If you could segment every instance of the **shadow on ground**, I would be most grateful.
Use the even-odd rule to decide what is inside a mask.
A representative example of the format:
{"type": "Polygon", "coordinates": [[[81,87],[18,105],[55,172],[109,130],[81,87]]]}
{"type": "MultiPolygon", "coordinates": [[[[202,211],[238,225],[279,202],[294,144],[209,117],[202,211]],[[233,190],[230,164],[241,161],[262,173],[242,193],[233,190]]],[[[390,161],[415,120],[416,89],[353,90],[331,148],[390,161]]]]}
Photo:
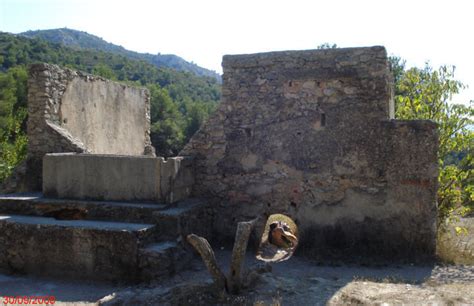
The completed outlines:
{"type": "MultiPolygon", "coordinates": [[[[103,305],[276,305],[316,305],[356,303],[371,305],[383,302],[402,303],[432,302],[439,303],[468,303],[474,299],[474,266],[442,266],[436,265],[426,266],[396,265],[369,267],[352,265],[330,266],[323,266],[303,258],[296,256],[285,262],[273,264],[270,272],[262,273],[254,284],[237,295],[219,296],[212,289],[210,276],[197,254],[189,269],[180,273],[165,282],[129,287],[107,284],[51,280],[28,277],[0,275],[0,296],[23,296],[54,295],[63,304],[85,305],[99,303],[103,305]]],[[[230,250],[220,250],[215,253],[220,266],[225,269],[229,266],[231,255],[230,250]]],[[[250,251],[245,261],[247,267],[259,264],[250,251]]]]}
{"type": "MultiPolygon", "coordinates": [[[[323,266],[303,258],[296,256],[285,262],[272,265],[271,272],[262,273],[254,285],[244,290],[238,295],[219,296],[212,291],[210,277],[199,259],[194,260],[190,270],[181,273],[166,283],[130,288],[102,301],[106,305],[121,305],[135,303],[151,305],[307,305],[344,304],[354,302],[364,304],[372,304],[369,296],[368,302],[359,296],[366,297],[366,293],[373,296],[374,301],[378,299],[405,303],[408,301],[399,301],[395,299],[405,294],[408,290],[414,294],[407,297],[413,298],[417,296],[416,290],[422,290],[422,299],[427,295],[435,302],[444,300],[438,298],[445,293],[432,293],[431,288],[438,288],[444,284],[461,283],[466,286],[461,290],[474,291],[474,267],[456,267],[397,265],[373,267],[353,266],[344,265],[338,266],[323,266]],[[367,285],[370,290],[365,293],[364,289],[367,285]],[[385,294],[379,297],[378,292],[385,294]]],[[[231,256],[231,252],[227,250],[220,250],[215,253],[221,267],[225,268],[229,266],[231,256]]],[[[249,251],[246,262],[246,266],[254,266],[257,262],[249,251]]]]}
{"type": "Polygon", "coordinates": [[[56,300],[56,304],[71,303],[78,305],[84,304],[85,305],[92,304],[105,296],[123,289],[123,286],[116,286],[109,284],[90,282],[39,278],[28,276],[21,276],[0,274],[0,294],[3,303],[3,297],[25,297],[54,296],[56,300]]]}

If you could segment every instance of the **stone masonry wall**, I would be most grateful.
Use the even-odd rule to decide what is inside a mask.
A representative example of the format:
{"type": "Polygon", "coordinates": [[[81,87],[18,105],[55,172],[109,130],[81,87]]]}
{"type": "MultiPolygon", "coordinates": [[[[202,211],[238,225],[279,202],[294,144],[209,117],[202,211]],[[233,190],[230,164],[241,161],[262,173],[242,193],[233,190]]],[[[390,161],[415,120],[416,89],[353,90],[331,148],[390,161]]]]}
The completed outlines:
{"type": "Polygon", "coordinates": [[[236,222],[274,213],[285,213],[294,218],[301,230],[302,250],[319,257],[341,255],[392,258],[415,258],[432,256],[435,250],[437,151],[437,137],[435,124],[427,121],[406,122],[393,120],[392,82],[386,52],[383,47],[279,52],[224,57],[222,102],[218,110],[191,140],[180,154],[195,158],[196,171],[195,195],[210,197],[216,211],[215,230],[223,238],[232,236],[236,222]]]}
{"type": "Polygon", "coordinates": [[[11,180],[4,187],[4,191],[27,190],[41,190],[42,157],[47,153],[68,152],[132,155],[155,154],[150,140],[150,108],[149,95],[146,89],[140,89],[120,84],[95,76],[48,64],[35,64],[30,66],[28,84],[28,113],[27,132],[29,141],[28,146],[28,155],[25,167],[21,168],[22,174],[14,173],[11,180]]]}

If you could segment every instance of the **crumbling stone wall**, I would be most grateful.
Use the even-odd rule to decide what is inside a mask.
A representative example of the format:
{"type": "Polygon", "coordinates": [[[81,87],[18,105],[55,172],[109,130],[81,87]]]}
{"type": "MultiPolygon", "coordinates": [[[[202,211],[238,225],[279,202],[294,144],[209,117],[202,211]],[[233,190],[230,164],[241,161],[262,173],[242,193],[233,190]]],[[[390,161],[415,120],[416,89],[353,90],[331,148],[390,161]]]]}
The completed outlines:
{"type": "Polygon", "coordinates": [[[42,157],[47,153],[63,152],[132,155],[155,154],[150,140],[150,109],[149,94],[147,90],[132,87],[80,72],[48,64],[35,64],[30,66],[28,84],[28,113],[27,132],[29,141],[28,146],[28,156],[26,166],[20,167],[22,173],[14,173],[13,177],[4,187],[6,191],[23,190],[41,190],[42,157]]]}
{"type": "Polygon", "coordinates": [[[364,48],[279,52],[245,55],[225,56],[223,62],[224,73],[223,78],[222,102],[218,110],[192,139],[180,154],[195,157],[196,172],[195,195],[210,197],[216,210],[215,230],[221,235],[232,235],[235,224],[239,221],[275,213],[287,213],[295,219],[302,232],[302,249],[319,256],[340,254],[380,256],[386,258],[428,257],[434,254],[436,217],[437,137],[435,124],[428,121],[393,121],[392,82],[386,52],[383,47],[364,48]]]}

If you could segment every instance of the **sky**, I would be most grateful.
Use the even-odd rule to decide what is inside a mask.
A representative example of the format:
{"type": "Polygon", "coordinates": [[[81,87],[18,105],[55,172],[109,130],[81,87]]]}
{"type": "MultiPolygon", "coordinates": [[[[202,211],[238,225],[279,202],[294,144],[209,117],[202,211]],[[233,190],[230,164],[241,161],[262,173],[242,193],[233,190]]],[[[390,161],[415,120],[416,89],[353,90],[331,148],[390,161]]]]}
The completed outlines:
{"type": "Polygon", "coordinates": [[[31,30],[60,28],[64,27],[84,31],[134,51],[152,53],[175,54],[201,66],[222,73],[221,62],[223,54],[237,54],[284,50],[314,49],[324,43],[336,44],[340,47],[350,47],[380,45],[385,46],[389,55],[395,55],[404,58],[409,66],[423,67],[426,61],[436,68],[442,65],[452,65],[456,67],[455,77],[470,87],[454,98],[454,102],[466,103],[474,98],[474,56],[473,23],[474,2],[470,0],[408,0],[324,0],[271,0],[135,0],[131,1],[121,0],[110,1],[102,0],[0,0],[0,31],[15,33],[31,30]]]}

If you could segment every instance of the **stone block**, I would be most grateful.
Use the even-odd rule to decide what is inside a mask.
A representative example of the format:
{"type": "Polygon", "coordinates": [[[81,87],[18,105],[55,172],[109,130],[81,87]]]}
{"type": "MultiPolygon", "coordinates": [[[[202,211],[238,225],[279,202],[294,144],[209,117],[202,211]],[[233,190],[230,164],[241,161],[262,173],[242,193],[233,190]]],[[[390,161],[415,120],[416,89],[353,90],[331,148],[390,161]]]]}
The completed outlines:
{"type": "Polygon", "coordinates": [[[63,198],[90,199],[116,201],[161,201],[160,184],[160,175],[161,159],[144,156],[123,156],[88,154],[78,154],[59,153],[45,155],[43,162],[43,192],[45,196],[63,198]]]}
{"type": "Polygon", "coordinates": [[[162,157],[142,156],[131,156],[64,153],[45,154],[43,161],[43,194],[48,197],[79,199],[87,199],[111,201],[143,201],[173,203],[187,198],[191,193],[194,182],[194,169],[192,160],[182,157],[169,158],[165,161],[162,157]]]}

